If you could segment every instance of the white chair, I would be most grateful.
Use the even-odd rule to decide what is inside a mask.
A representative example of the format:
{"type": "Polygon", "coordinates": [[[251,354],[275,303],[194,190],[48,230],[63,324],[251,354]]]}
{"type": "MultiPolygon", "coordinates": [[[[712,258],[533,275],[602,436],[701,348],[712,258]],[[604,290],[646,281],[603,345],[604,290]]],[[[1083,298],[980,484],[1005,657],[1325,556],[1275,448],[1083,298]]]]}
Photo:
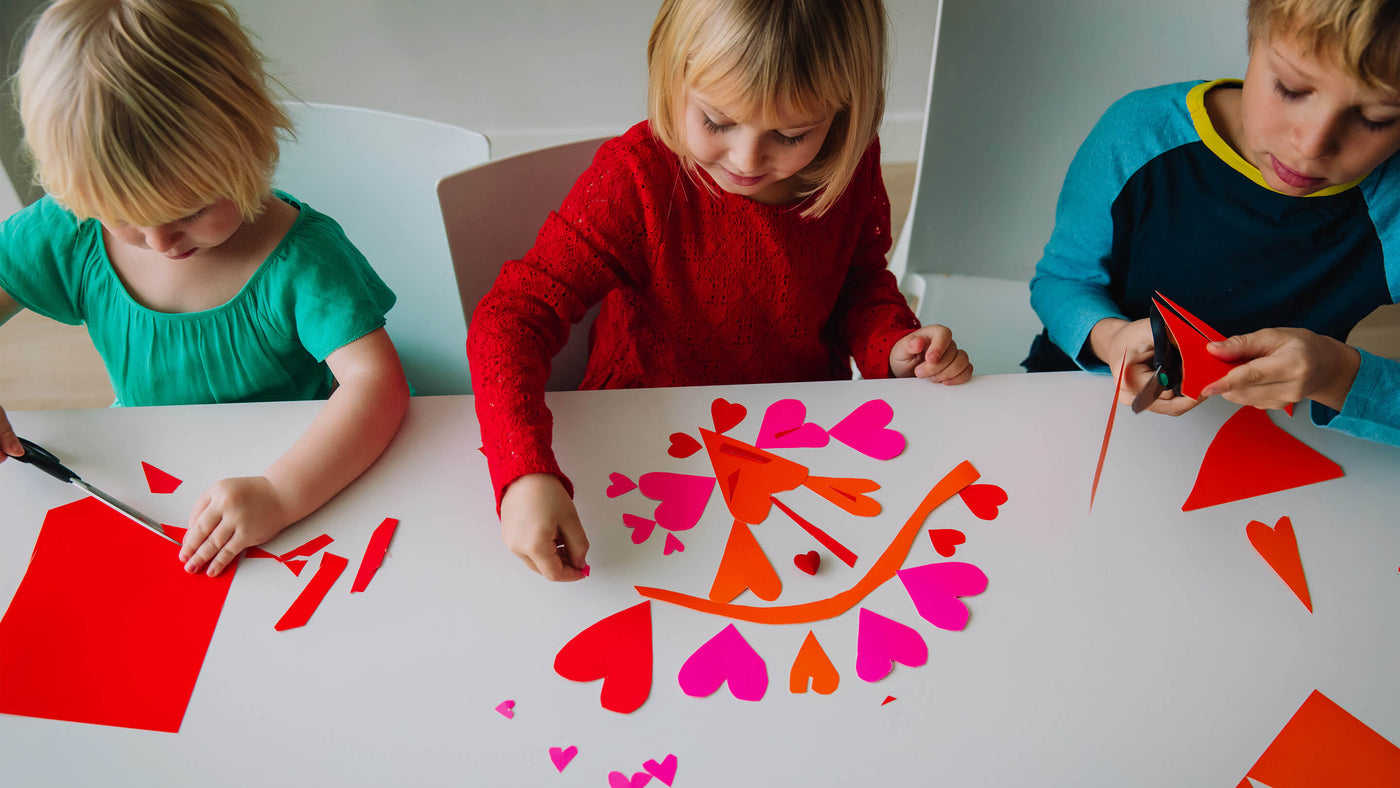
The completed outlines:
{"type": "Polygon", "coordinates": [[[469,393],[470,387],[465,347],[466,325],[456,294],[452,262],[434,191],[441,176],[489,160],[489,142],[483,135],[451,125],[369,109],[321,104],[289,104],[297,139],[284,143],[274,185],[335,219],[399,299],[388,316],[387,329],[396,345],[407,377],[418,395],[469,393]]]}
{"type": "Polygon", "coordinates": [[[4,168],[0,165],[0,222],[23,208],[23,204],[13,184],[4,168]]]}
{"type": "MultiPolygon", "coordinates": [[[[520,258],[533,246],[538,233],[550,212],[557,209],[606,137],[541,149],[483,164],[442,179],[438,186],[438,197],[456,275],[462,311],[469,323],[477,301],[489,290],[505,261],[520,258]]],[[[589,328],[597,312],[597,306],[581,322],[572,327],[567,344],[553,361],[547,386],[549,390],[574,389],[581,380],[587,360],[589,328]]]]}

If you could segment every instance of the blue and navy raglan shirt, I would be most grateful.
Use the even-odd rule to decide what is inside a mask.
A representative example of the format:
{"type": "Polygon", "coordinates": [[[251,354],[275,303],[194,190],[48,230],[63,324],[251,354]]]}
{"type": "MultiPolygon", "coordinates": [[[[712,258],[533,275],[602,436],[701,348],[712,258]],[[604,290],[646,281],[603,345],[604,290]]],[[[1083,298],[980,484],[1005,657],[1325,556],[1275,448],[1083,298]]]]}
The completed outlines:
{"type": "MultiPolygon", "coordinates": [[[[1234,151],[1214,129],[1204,107],[1205,93],[1213,88],[1238,89],[1238,79],[1175,84],[1134,92],[1111,106],[1082,145],[1069,168],[1057,207],[1055,227],[1031,282],[1031,304],[1047,328],[1023,364],[1031,371],[1079,368],[1108,371],[1087,345],[1091,328],[1102,318],[1145,319],[1152,294],[1159,291],[1227,336],[1273,327],[1300,327],[1344,341],[1351,329],[1377,307],[1400,301],[1400,172],[1394,157],[1357,182],[1331,187],[1304,198],[1285,195],[1268,188],[1258,170],[1234,151]]],[[[1400,364],[1362,352],[1361,368],[1341,413],[1313,404],[1313,421],[1361,437],[1400,445],[1400,364]]]]}

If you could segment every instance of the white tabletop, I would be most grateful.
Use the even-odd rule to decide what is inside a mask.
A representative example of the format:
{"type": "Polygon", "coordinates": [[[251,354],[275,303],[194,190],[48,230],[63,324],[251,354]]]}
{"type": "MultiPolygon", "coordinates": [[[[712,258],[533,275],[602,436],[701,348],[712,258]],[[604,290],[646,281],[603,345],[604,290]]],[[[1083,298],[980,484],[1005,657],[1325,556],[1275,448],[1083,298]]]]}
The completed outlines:
{"type": "MultiPolygon", "coordinates": [[[[471,397],[415,398],[401,433],[378,463],[346,492],[267,546],[277,553],[326,532],[351,563],[306,627],[278,633],[272,627],[304,586],[319,558],[298,578],[273,560],[242,560],[178,735],[0,715],[0,774],[5,785],[608,785],[608,772],[638,773],[646,760],[678,756],[677,785],[1234,786],[1312,690],[1318,689],[1391,741],[1400,743],[1400,528],[1394,521],[1400,451],[1314,428],[1303,415],[1279,423],[1346,469],[1342,479],[1186,513],[1180,511],[1213,435],[1235,408],[1216,400],[1179,419],[1120,412],[1094,509],[1087,500],[1112,385],[1104,377],[1064,373],[981,377],[957,388],[895,381],[550,394],[559,460],[572,476],[591,544],[592,577],[576,584],[550,584],[533,575],[501,545],[471,397]],[[851,517],[801,489],[784,497],[862,556],[849,570],[778,512],[753,530],[785,584],[781,605],[824,597],[850,586],[937,480],[964,459],[1010,495],[997,520],[981,522],[956,498],[934,511],[922,528],[960,528],[968,537],[953,559],[977,564],[990,578],[964,632],[940,631],[920,619],[900,582],[886,582],[859,605],[917,629],[929,646],[928,663],[868,684],[854,673],[858,610],[807,626],[736,625],[768,665],[770,688],[761,702],[738,701],[724,688],[706,699],[684,696],[675,677],[686,658],[730,621],[653,601],[654,679],[648,702],[628,716],[599,707],[599,683],[574,683],[554,674],[554,656],[571,637],[598,620],[642,601],[633,585],[658,586],[706,596],[733,519],[716,493],[680,552],[662,556],[662,531],[636,546],[621,514],[649,515],[655,505],[636,492],[608,499],[609,473],[713,473],[703,452],[682,460],[668,456],[669,434],[711,428],[710,403],[718,396],[746,405],[749,416],[728,434],[752,443],[767,405],[790,396],[806,402],[809,420],[829,427],[866,400],[885,398],[909,447],[893,461],[875,461],[835,442],[823,449],[774,450],[824,476],[861,476],[879,481],[883,513],[872,521],[851,517]],[[1251,547],[1244,526],[1291,516],[1316,612],[1310,614],[1251,547]],[[810,628],[842,674],[840,688],[830,696],[788,692],[788,669],[810,628]],[[347,593],[369,536],[384,517],[400,518],[389,556],[364,594],[347,593]],[[811,549],[824,553],[821,571],[811,578],[794,568],[791,556],[811,549]],[[580,753],[561,775],[550,762],[548,748],[573,746],[580,753]],[[514,720],[493,711],[506,699],[517,701],[514,720]]],[[[259,473],[312,420],[317,402],[9,414],[19,433],[51,449],[84,478],[169,523],[184,524],[196,496],[219,477],[259,473]],[[139,466],[143,459],[185,480],[173,495],[150,494],[139,466]]],[[[0,467],[0,600],[9,600],[21,580],[45,511],[75,499],[77,492],[15,462],[0,467]]],[[[944,560],[922,533],[904,566],[944,560]]]]}

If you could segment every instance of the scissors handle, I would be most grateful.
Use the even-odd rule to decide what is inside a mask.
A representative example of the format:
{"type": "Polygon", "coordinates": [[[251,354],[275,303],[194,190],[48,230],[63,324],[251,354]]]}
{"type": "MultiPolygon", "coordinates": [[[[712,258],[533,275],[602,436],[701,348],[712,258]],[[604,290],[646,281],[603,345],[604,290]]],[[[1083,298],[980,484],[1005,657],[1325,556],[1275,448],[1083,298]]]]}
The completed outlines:
{"type": "Polygon", "coordinates": [[[62,464],[55,455],[42,447],[24,438],[19,438],[19,441],[25,450],[25,454],[12,459],[29,464],[66,483],[79,479],[78,475],[62,464]]]}

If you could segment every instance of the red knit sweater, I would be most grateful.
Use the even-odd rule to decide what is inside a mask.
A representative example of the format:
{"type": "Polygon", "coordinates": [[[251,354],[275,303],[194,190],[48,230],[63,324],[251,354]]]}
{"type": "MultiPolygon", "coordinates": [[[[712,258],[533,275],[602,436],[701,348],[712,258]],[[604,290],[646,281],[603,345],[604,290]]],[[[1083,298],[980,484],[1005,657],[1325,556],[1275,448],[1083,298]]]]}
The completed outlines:
{"type": "Polygon", "coordinates": [[[534,472],[555,473],[573,493],[552,452],[552,419],[543,397],[550,361],[567,340],[569,328],[601,300],[582,389],[805,381],[850,378],[850,357],[866,378],[889,377],[888,357],[893,344],[919,325],[885,266],[890,242],[889,204],[880,171],[878,140],[868,148],[843,196],[821,218],[805,219],[799,214],[808,202],[769,206],[722,190],[702,171],[692,177],[643,122],[602,146],[559,210],[549,215],[533,247],[522,260],[506,262],[491,291],[475,306],[467,347],[477,413],[497,501],[515,478],[534,472]]]}

